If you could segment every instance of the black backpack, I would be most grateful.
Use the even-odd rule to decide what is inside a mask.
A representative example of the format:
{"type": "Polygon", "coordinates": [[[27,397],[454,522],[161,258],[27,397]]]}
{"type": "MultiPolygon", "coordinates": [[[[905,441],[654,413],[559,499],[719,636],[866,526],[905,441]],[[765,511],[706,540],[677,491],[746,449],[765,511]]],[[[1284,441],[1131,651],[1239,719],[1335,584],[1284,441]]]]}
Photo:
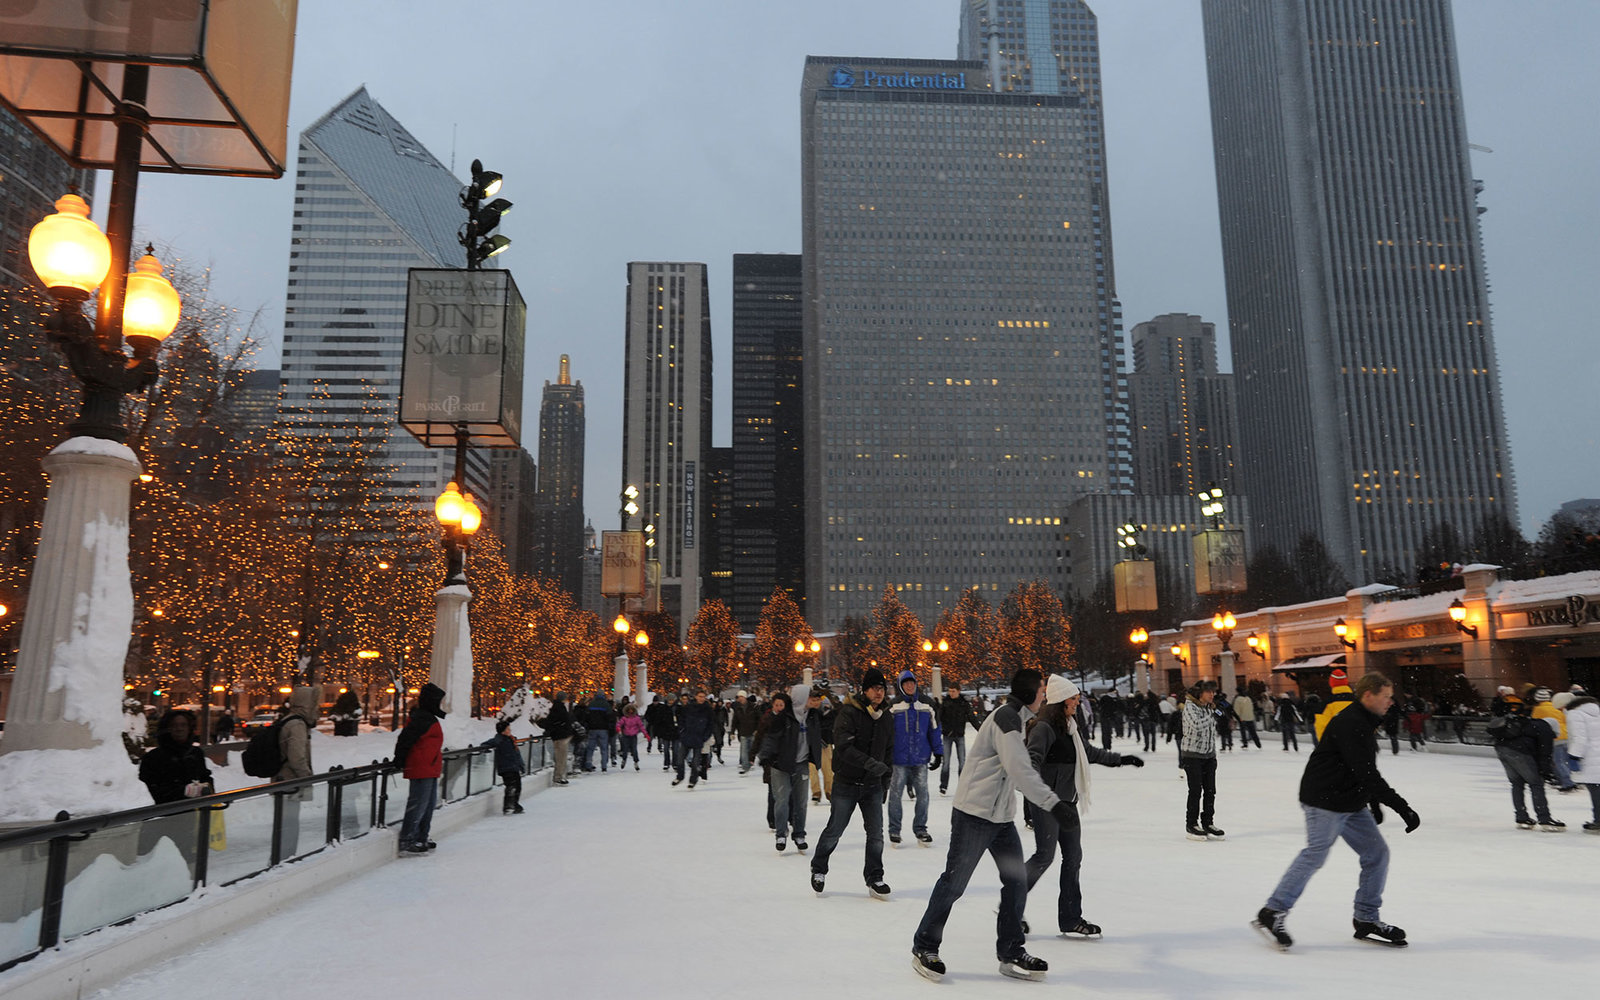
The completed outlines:
{"type": "Polygon", "coordinates": [[[247,746],[241,755],[241,764],[245,773],[250,776],[268,778],[273,777],[283,768],[284,760],[280,743],[280,729],[289,720],[287,716],[277,720],[269,726],[256,729],[252,734],[247,746]]]}

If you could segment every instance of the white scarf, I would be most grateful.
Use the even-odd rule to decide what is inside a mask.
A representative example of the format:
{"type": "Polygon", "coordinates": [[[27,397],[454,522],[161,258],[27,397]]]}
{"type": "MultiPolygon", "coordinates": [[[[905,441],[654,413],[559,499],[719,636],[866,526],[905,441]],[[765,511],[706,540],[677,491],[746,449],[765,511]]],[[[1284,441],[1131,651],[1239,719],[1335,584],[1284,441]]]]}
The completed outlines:
{"type": "Polygon", "coordinates": [[[1066,720],[1068,733],[1074,743],[1075,757],[1075,778],[1079,816],[1086,816],[1091,802],[1091,779],[1085,746],[1073,715],[1067,715],[1066,720]]]}

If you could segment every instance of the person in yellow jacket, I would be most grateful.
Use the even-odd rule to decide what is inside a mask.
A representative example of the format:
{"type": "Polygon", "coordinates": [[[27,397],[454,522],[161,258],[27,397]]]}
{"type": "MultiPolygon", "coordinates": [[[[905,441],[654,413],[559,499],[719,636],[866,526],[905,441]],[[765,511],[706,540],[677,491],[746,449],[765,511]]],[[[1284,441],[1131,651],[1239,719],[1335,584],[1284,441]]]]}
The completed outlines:
{"type": "Polygon", "coordinates": [[[1532,718],[1544,721],[1553,731],[1553,750],[1552,754],[1553,768],[1560,792],[1571,792],[1576,790],[1567,759],[1567,745],[1568,735],[1564,711],[1553,704],[1552,695],[1549,689],[1540,687],[1532,691],[1533,709],[1531,713],[1532,718]]]}
{"type": "Polygon", "coordinates": [[[1329,680],[1331,692],[1327,702],[1315,717],[1314,724],[1316,740],[1320,742],[1322,735],[1330,721],[1343,710],[1353,703],[1354,699],[1345,668],[1337,666],[1330,671],[1329,680]]]}

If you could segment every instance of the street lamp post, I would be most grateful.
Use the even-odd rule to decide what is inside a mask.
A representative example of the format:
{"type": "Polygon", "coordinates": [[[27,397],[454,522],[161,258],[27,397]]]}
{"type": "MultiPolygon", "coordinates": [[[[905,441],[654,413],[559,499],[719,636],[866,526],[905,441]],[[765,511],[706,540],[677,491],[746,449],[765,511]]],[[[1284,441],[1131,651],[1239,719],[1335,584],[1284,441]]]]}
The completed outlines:
{"type": "MultiPolygon", "coordinates": [[[[435,513],[442,530],[447,563],[445,579],[436,594],[436,619],[429,681],[445,691],[445,734],[448,745],[461,745],[470,716],[474,684],[470,628],[467,606],[472,596],[466,575],[466,563],[472,537],[482,524],[482,512],[470,493],[459,492],[458,480],[451,481],[435,501],[435,513]]],[[[457,476],[464,476],[464,451],[457,451],[457,476]]]]}
{"type": "Polygon", "coordinates": [[[1141,693],[1149,689],[1148,662],[1145,649],[1149,641],[1149,633],[1144,627],[1140,626],[1131,631],[1129,638],[1137,653],[1135,685],[1135,694],[1141,693]]]}
{"type": "Polygon", "coordinates": [[[1230,650],[1230,644],[1237,622],[1236,617],[1226,610],[1221,610],[1213,617],[1212,626],[1221,643],[1221,652],[1219,658],[1219,689],[1226,695],[1231,695],[1236,686],[1235,654],[1230,650]]]}
{"type": "Polygon", "coordinates": [[[820,642],[813,638],[809,646],[803,639],[797,639],[794,648],[796,654],[803,657],[809,652],[812,656],[802,661],[802,681],[808,688],[814,683],[814,667],[817,657],[821,650],[820,642]]]}

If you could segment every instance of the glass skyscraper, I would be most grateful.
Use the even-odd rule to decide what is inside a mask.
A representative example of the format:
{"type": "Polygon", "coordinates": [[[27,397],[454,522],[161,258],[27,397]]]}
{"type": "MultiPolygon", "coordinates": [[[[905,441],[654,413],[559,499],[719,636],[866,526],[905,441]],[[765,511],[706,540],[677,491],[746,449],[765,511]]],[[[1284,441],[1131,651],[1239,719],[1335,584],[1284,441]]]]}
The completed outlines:
{"type": "Polygon", "coordinates": [[[535,555],[531,569],[537,575],[553,581],[578,600],[582,593],[582,559],[584,548],[583,484],[586,423],[582,382],[572,380],[568,354],[561,355],[557,382],[544,382],[539,425],[539,477],[536,507],[535,555]]]}
{"type": "Polygon", "coordinates": [[[1259,539],[1288,552],[1304,532],[1318,535],[1352,580],[1362,583],[1384,567],[1405,570],[1431,524],[1448,523],[1470,538],[1488,514],[1518,520],[1506,435],[1449,3],[1445,0],[1204,0],[1203,10],[1225,270],[1245,478],[1259,539]]]}
{"type": "Polygon", "coordinates": [[[998,602],[1018,580],[1040,579],[1062,593],[1066,574],[1062,519],[1074,495],[1131,489],[1124,379],[1116,340],[1103,226],[1103,189],[1093,153],[1099,126],[1080,93],[1042,94],[991,90],[981,62],[807,57],[802,86],[804,362],[808,619],[819,628],[868,611],[888,584],[929,624],[971,586],[998,602]]]}
{"type": "MultiPolygon", "coordinates": [[[[324,435],[337,444],[388,434],[381,461],[388,470],[384,493],[408,503],[428,503],[454,472],[451,449],[426,449],[396,424],[402,364],[408,268],[464,268],[466,256],[455,235],[464,218],[458,203],[461,182],[362,88],[301,133],[298,153],[284,333],[280,417],[287,433],[324,435]]],[[[468,487],[484,492],[488,480],[486,455],[474,451],[469,457],[468,487]]]]}

